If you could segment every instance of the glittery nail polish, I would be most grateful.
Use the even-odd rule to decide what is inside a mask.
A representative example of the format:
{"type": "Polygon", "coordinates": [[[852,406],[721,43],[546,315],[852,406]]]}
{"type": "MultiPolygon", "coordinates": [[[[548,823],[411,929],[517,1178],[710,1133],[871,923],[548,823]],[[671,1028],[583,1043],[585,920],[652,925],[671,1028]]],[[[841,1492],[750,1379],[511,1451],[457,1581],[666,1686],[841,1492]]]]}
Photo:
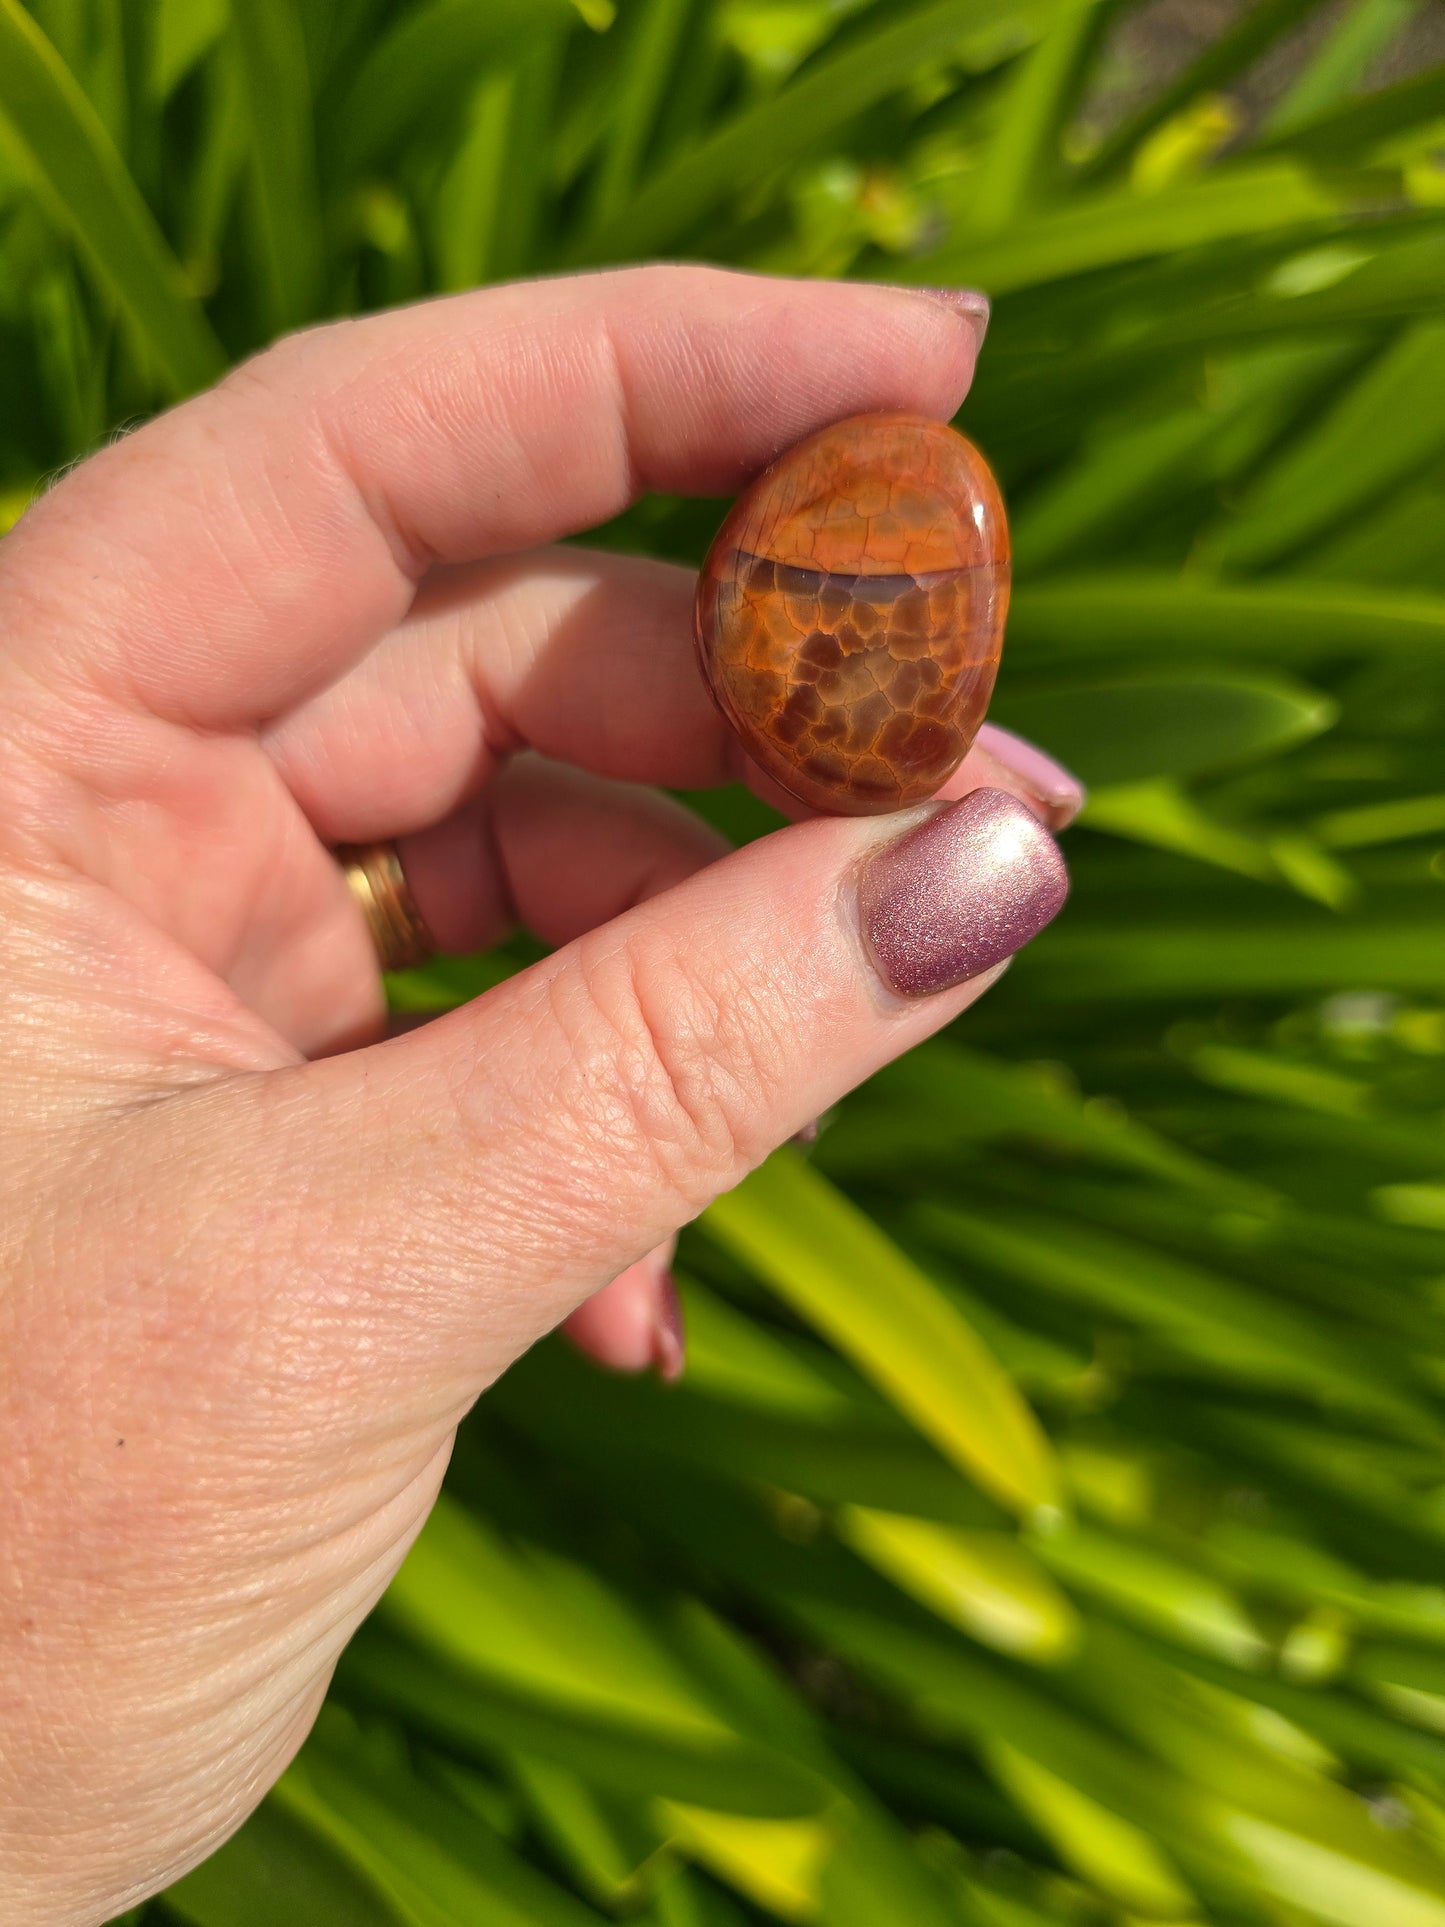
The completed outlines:
{"type": "Polygon", "coordinates": [[[1068,892],[1067,871],[1054,839],[1025,805],[1001,790],[983,789],[940,809],[867,858],[857,880],[859,924],[867,954],[887,987],[908,998],[936,993],[978,975],[1014,954],[1057,914],[1068,892]]]}

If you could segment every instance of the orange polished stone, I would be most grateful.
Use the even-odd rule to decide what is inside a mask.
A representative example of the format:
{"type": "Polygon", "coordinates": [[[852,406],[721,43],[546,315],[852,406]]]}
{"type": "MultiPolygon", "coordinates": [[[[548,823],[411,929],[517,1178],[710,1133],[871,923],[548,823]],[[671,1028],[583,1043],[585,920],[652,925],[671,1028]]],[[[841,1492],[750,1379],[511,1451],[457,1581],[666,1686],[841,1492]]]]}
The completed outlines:
{"type": "Polygon", "coordinates": [[[1007,524],[998,486],[977,448],[951,427],[911,414],[857,416],[816,433],[782,456],[746,489],[722,525],[702,568],[696,603],[696,637],[701,666],[715,699],[756,763],[793,795],[818,810],[851,814],[882,813],[932,796],[962,761],[986,712],[999,660],[1010,582],[1007,524]]]}

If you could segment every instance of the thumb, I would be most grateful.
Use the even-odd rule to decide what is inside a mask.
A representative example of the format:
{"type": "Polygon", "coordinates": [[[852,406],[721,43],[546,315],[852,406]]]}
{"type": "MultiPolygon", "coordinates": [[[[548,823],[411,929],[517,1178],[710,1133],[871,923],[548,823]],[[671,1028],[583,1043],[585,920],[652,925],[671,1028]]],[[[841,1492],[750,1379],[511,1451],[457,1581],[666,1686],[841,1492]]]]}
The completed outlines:
{"type": "Polygon", "coordinates": [[[858,1082],[959,1014],[1062,905],[1068,882],[1056,843],[1025,806],[1000,790],[987,789],[890,819],[814,819],[762,839],[577,940],[478,1000],[425,1027],[364,1051],[272,1073],[250,1087],[264,1126],[257,1149],[298,1290],[324,1288],[328,1306],[364,1311],[369,1355],[395,1353],[398,1370],[434,1374],[451,1404],[474,1394],[593,1291],[661,1242],[858,1082]]]}

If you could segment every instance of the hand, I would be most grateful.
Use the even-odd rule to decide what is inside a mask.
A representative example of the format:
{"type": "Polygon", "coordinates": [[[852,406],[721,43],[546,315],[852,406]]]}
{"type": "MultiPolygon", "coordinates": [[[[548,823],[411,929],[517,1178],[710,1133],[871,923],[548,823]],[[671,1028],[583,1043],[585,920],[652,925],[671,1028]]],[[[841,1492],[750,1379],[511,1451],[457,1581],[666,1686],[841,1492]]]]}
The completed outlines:
{"type": "Polygon", "coordinates": [[[1063,898],[1062,866],[1038,816],[1061,822],[1079,798],[1047,761],[995,731],[950,787],[967,802],[894,820],[810,820],[725,857],[711,833],[643,783],[699,787],[732,779],[741,764],[693,666],[687,573],[650,562],[531,546],[612,516],[641,489],[729,493],[776,452],[829,420],[883,406],[951,416],[971,376],[977,336],[966,315],[922,293],[770,281],[671,268],[503,288],[294,338],[83,465],[38,503],[0,546],[0,1089],[0,1447],[0,1888],[9,1920],[90,1923],[166,1883],[239,1825],[303,1739],[345,1640],[382,1591],[429,1510],[461,1415],[522,1350],[622,1274],[579,1318],[578,1337],[614,1365],[678,1358],[658,1336],[661,1255],[675,1230],[860,1079],[961,1012],[1063,898]],[[364,926],[328,845],[396,836],[413,892],[443,948],[486,946],[520,919],[557,951],[461,1011],[385,1042],[380,977],[364,926]]]}

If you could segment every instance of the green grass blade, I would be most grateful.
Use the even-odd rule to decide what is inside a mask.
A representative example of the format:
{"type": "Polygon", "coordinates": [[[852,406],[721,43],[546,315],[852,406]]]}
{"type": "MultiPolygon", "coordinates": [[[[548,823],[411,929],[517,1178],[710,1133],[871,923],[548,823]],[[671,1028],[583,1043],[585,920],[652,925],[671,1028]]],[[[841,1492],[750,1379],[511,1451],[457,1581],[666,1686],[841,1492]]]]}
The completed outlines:
{"type": "Polygon", "coordinates": [[[847,1507],[839,1518],[840,1535],[869,1563],[946,1620],[993,1648],[1044,1665],[1072,1653],[1079,1636],[1078,1619],[1063,1592],[1052,1582],[1033,1554],[1011,1534],[962,1530],[923,1519],[860,1507],[847,1507]]]}
{"type": "Polygon", "coordinates": [[[926,1168],[938,1157],[952,1166],[980,1145],[1003,1143],[1045,1148],[1049,1155],[1149,1175],[1169,1185],[1214,1192],[1242,1203],[1255,1194],[1247,1181],[1180,1148],[1117,1105],[1100,1105],[1056,1069],[1032,1063],[1015,1063],[938,1038],[885,1068],[827,1127],[814,1156],[824,1171],[860,1181],[881,1173],[926,1168]]]}
{"type": "Polygon", "coordinates": [[[225,31],[229,11],[225,0],[159,0],[155,8],[147,86],[150,101],[163,106],[180,83],[225,31]]]}
{"type": "Polygon", "coordinates": [[[529,1754],[577,1774],[599,1791],[694,1801],[718,1810],[785,1818],[817,1811],[828,1795],[818,1776],[781,1752],[737,1736],[660,1730],[655,1724],[507,1690],[435,1656],[433,1640],[402,1643],[379,1633],[355,1644],[343,1660],[338,1687],[348,1703],[384,1712],[448,1751],[485,1764],[502,1751],[529,1754]]]}
{"type": "Polygon", "coordinates": [[[313,114],[305,41],[295,0],[238,0],[231,10],[231,26],[249,119],[248,150],[268,325],[276,333],[310,319],[318,309],[325,260],[312,141],[313,114]]]}
{"type": "Polygon", "coordinates": [[[166,1891],[166,1910],[194,1927],[255,1927],[264,1920],[268,1927],[406,1927],[406,1917],[353,1859],[287,1806],[283,1797],[268,1799],[237,1834],[192,1872],[166,1891]]]}
{"type": "Polygon", "coordinates": [[[1165,1853],[1147,1834],[1005,1741],[986,1742],[985,1755],[996,1778],[1055,1846],[1065,1863],[1132,1913],[1152,1919],[1183,1919],[1195,1914],[1194,1897],[1165,1853]]]}
{"type": "Polygon", "coordinates": [[[1044,744],[1091,786],[1130,783],[1165,774],[1177,777],[1281,752],[1331,727],[1338,706],[1316,691],[1281,677],[1237,671],[1194,672],[1151,669],[1089,681],[1058,680],[1037,688],[1021,687],[996,706],[999,721],[1044,744]]]}
{"type": "Polygon", "coordinates": [[[870,1220],[794,1154],[784,1151],[707,1211],[703,1223],[710,1234],[740,1258],[881,1387],[907,1417],[986,1490],[1012,1508],[1025,1512],[1059,1503],[1057,1475],[1048,1443],[1026,1403],[965,1321],[932,1282],[870,1220]]]}
{"type": "Polygon", "coordinates": [[[1090,829],[1182,855],[1263,882],[1280,881],[1280,871],[1264,837],[1218,818],[1170,777],[1159,777],[1151,780],[1098,788],[1090,795],[1082,819],[1090,829]]]}
{"type": "Polygon", "coordinates": [[[1061,165],[1061,141],[1082,77],[1115,8],[1110,0],[1095,0],[1094,4],[1060,20],[1021,61],[1000,105],[998,126],[989,144],[970,195],[969,227],[981,237],[1008,229],[1054,180],[1061,165]]]}
{"type": "Polygon", "coordinates": [[[1413,594],[1351,584],[1294,578],[1255,584],[1231,584],[1164,571],[1084,575],[1018,587],[1010,608],[1010,639],[1015,648],[1038,658],[1091,650],[1106,658],[1158,652],[1191,657],[1244,655],[1286,663],[1306,663],[1332,654],[1363,657],[1381,653],[1427,664],[1436,660],[1445,642],[1445,597],[1413,594]]]}
{"type": "Polygon", "coordinates": [[[1437,837],[1445,834],[1445,794],[1435,794],[1328,812],[1318,819],[1314,827],[1322,841],[1333,848],[1363,848],[1422,836],[1437,837]]]}
{"type": "Polygon", "coordinates": [[[1100,543],[1132,519],[1136,527],[1141,504],[1157,500],[1174,475],[1196,463],[1201,449],[1217,432],[1217,424],[1204,410],[1164,414],[1101,439],[1099,447],[1084,451],[1075,461],[1052,469],[1046,483],[1027,495],[1011,517],[1014,564],[1023,579],[1071,557],[1087,559],[1100,543]]]}
{"type": "MultiPolygon", "coordinates": [[[[752,1387],[739,1386],[735,1375],[723,1381],[708,1365],[706,1322],[696,1392],[664,1400],[636,1387],[619,1389],[576,1366],[569,1370],[551,1360],[545,1377],[529,1376],[530,1391],[505,1384],[494,1395],[496,1406],[531,1435],[528,1396],[543,1403],[550,1435],[570,1451],[603,1457],[617,1478],[632,1482],[652,1463],[664,1462],[705,1478],[723,1465],[736,1477],[803,1496],[821,1506],[858,1503],[889,1510],[905,1510],[966,1528],[998,1528],[1003,1515],[901,1419],[847,1389],[847,1374],[835,1393],[841,1404],[806,1418],[764,1408],[752,1387]]],[[[684,1299],[689,1315],[697,1301],[689,1279],[684,1299]]]]}
{"type": "MultiPolygon", "coordinates": [[[[636,1844],[625,1840],[595,1790],[563,1766],[519,1754],[510,1763],[510,1772],[540,1831],[583,1890],[610,1912],[622,1910],[636,1895],[639,1870],[636,1844]]],[[[468,1804],[469,1785],[476,1778],[447,1763],[440,1776],[468,1804]]],[[[649,1850],[655,1843],[655,1834],[648,1842],[649,1850]]]]}
{"type": "Polygon", "coordinates": [[[523,1691],[682,1734],[726,1739],[729,1734],[662,1647],[605,1583],[568,1562],[526,1556],[454,1501],[441,1499],[388,1594],[386,1618],[427,1637],[456,1661],[523,1691]],[[585,1651],[572,1645],[584,1627],[588,1629],[585,1651]]]}
{"type": "Polygon", "coordinates": [[[1172,1641],[1214,1656],[1234,1667],[1253,1669],[1263,1666],[1270,1655],[1268,1644],[1234,1592],[1214,1578],[1152,1547],[1086,1527],[1069,1525],[1037,1538],[1035,1552],[1046,1569],[1077,1592],[1095,1598],[1127,1619],[1172,1641]]]}
{"type": "MultiPolygon", "coordinates": [[[[598,225],[563,251],[572,266],[635,258],[671,248],[688,228],[752,182],[791,161],[901,87],[927,62],[957,54],[971,30],[999,24],[999,9],[979,0],[935,0],[934,4],[911,8],[902,19],[893,8],[880,10],[881,27],[851,39],[841,51],[821,55],[775,94],[736,115],[646,182],[615,219],[598,225]]],[[[1024,33],[1079,5],[1081,0],[1009,0],[1006,18],[1024,33]]]]}
{"type": "Polygon", "coordinates": [[[489,65],[509,66],[531,46],[534,35],[570,26],[579,18],[571,0],[433,0],[403,15],[373,44],[333,113],[334,129],[327,151],[334,154],[335,171],[343,175],[382,165],[419,122],[451,110],[489,65]]]}
{"type": "Polygon", "coordinates": [[[49,206],[74,239],[97,280],[127,316],[168,392],[177,397],[205,385],[221,371],[225,359],[161,232],[88,100],[49,42],[15,0],[0,0],[0,107],[26,150],[49,206]]]}
{"type": "Polygon", "coordinates": [[[1426,130],[1445,113],[1445,66],[1436,65],[1359,99],[1353,99],[1261,144],[1259,151],[1289,152],[1324,165],[1354,165],[1384,143],[1415,130],[1426,130]]]}
{"type": "Polygon", "coordinates": [[[458,1921],[486,1921],[489,1927],[598,1927],[602,1917],[520,1858],[473,1813],[418,1780],[403,1757],[380,1766],[364,1758],[343,1721],[334,1716],[320,1723],[309,1745],[277,1787],[275,1798],[340,1850],[385,1894],[404,1920],[416,1927],[448,1927],[458,1921]]]}
{"type": "Polygon", "coordinates": [[[1002,1209],[927,1204],[917,1207],[912,1219],[922,1233],[959,1258],[985,1265],[1032,1290],[1094,1308],[1159,1334],[1184,1355],[1239,1381],[1321,1394],[1431,1436],[1442,1431],[1390,1366],[1363,1355],[1356,1339],[1253,1292],[1240,1281],[1083,1222],[1032,1209],[1027,1216],[1002,1209]]]}
{"type": "Polygon", "coordinates": [[[1354,374],[1360,358],[1357,348],[1328,340],[1257,345],[1210,359],[1208,380],[1188,407],[1164,407],[1141,415],[1131,396],[1120,414],[1092,430],[1077,454],[1056,466],[1011,508],[1014,567],[1020,581],[1071,559],[1076,567],[1096,557],[1102,547],[1124,554],[1153,526],[1172,512],[1197,517],[1200,494],[1234,485],[1273,453],[1282,435],[1309,418],[1334,385],[1354,374]]]}
{"type": "Polygon", "coordinates": [[[461,140],[431,199],[430,220],[432,250],[443,288],[460,289],[522,273],[532,263],[551,188],[547,157],[564,36],[553,28],[532,34],[525,52],[509,65],[485,70],[467,106],[461,140]]]}
{"type": "Polygon", "coordinates": [[[1306,432],[1296,437],[1242,495],[1231,519],[1212,544],[1207,533],[1202,542],[1222,567],[1246,572],[1271,566],[1363,513],[1445,452],[1445,322],[1432,322],[1409,327],[1383,351],[1306,432]]]}
{"type": "Polygon", "coordinates": [[[1361,77],[1422,10],[1421,0],[1355,0],[1302,71],[1298,73],[1264,123],[1269,135],[1286,134],[1353,94],[1361,77]]]}
{"type": "Polygon", "coordinates": [[[1071,1006],[1135,999],[1167,1005],[1171,1000],[1216,1002],[1226,997],[1306,998],[1329,995],[1345,985],[1430,998],[1445,996],[1445,924],[1437,911],[1413,920],[1381,913],[1370,919],[1339,921],[1303,905],[1297,918],[1269,917],[1254,906],[1217,910],[1206,923],[1162,910],[1125,931],[1065,923],[1014,966],[1031,996],[1071,1006]]]}
{"type": "Polygon", "coordinates": [[[1215,90],[1241,72],[1273,41],[1317,6],[1317,0],[1258,0],[1232,26],[1211,36],[1202,52],[1183,71],[1110,135],[1080,171],[1083,179],[1096,179],[1124,168],[1151,134],[1202,94],[1215,90]]]}
{"type": "Polygon", "coordinates": [[[494,231],[491,271],[494,277],[516,276],[536,267],[553,222],[547,159],[565,40],[563,31],[534,31],[515,67],[501,176],[502,196],[494,231]]]}
{"type": "Polygon", "coordinates": [[[1083,273],[1228,240],[1336,222],[1349,212],[1356,194],[1348,187],[1334,186],[1294,165],[1264,162],[1225,168],[1207,177],[1147,194],[1117,189],[1067,202],[1038,215],[1017,232],[978,242],[966,238],[903,266],[900,277],[915,282],[941,281],[981,286],[994,295],[1013,292],[1083,273]]]}
{"type": "Polygon", "coordinates": [[[607,135],[589,187],[589,227],[604,228],[621,215],[634,190],[636,179],[692,8],[692,0],[636,0],[618,31],[626,34],[610,109],[607,135]]]}
{"type": "Polygon", "coordinates": [[[489,70],[477,84],[466,108],[462,136],[433,197],[430,241],[440,288],[458,292],[485,282],[497,257],[506,188],[505,159],[517,88],[516,68],[489,70]]]}

